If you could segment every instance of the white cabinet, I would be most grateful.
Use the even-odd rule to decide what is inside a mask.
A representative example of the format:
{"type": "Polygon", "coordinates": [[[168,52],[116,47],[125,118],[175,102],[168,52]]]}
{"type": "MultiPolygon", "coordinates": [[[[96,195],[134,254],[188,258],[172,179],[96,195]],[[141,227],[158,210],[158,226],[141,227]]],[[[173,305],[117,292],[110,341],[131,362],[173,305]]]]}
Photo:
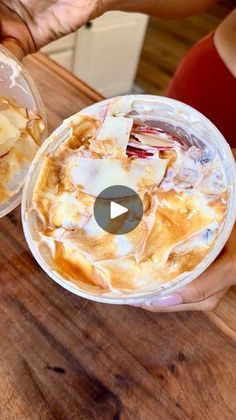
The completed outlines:
{"type": "Polygon", "coordinates": [[[42,50],[46,54],[79,77],[107,97],[130,92],[132,88],[142,47],[147,24],[148,20],[147,16],[139,14],[118,12],[110,12],[91,22],[73,34],[51,44],[42,50]]]}
{"type": "Polygon", "coordinates": [[[53,60],[65,68],[70,71],[72,71],[73,67],[74,58],[74,54],[73,50],[66,50],[64,51],[59,52],[55,53],[55,51],[52,56],[53,60]]]}
{"type": "Polygon", "coordinates": [[[78,34],[74,33],[64,37],[57,41],[51,43],[42,49],[41,51],[50,57],[59,64],[68,70],[72,72],[73,72],[74,66],[74,60],[76,44],[77,35],[78,34]]]}
{"type": "Polygon", "coordinates": [[[70,49],[74,51],[76,43],[76,39],[77,35],[76,33],[72,33],[56,41],[52,42],[42,49],[42,51],[46,53],[48,55],[53,55],[55,52],[62,51],[70,49]]]}
{"type": "Polygon", "coordinates": [[[105,96],[110,96],[123,93],[127,93],[131,91],[137,68],[139,58],[143,43],[147,22],[147,17],[143,15],[115,12],[109,13],[91,23],[91,26],[86,26],[79,31],[77,41],[74,69],[74,73],[99,91],[105,96]]]}

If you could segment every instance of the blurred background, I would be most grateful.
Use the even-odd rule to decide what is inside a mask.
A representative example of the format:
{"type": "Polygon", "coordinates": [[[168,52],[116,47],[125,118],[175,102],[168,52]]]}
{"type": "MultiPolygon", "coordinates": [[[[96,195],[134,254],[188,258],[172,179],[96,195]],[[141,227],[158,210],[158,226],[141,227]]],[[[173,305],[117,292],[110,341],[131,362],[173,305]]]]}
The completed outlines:
{"type": "Polygon", "coordinates": [[[164,20],[153,18],[149,18],[145,15],[116,12],[108,13],[83,27],[75,33],[50,44],[42,51],[54,60],[94,88],[106,97],[130,93],[147,93],[164,95],[169,82],[182,58],[192,45],[208,33],[214,30],[223,19],[235,6],[235,0],[221,0],[205,12],[195,16],[177,20],[164,20]]]}

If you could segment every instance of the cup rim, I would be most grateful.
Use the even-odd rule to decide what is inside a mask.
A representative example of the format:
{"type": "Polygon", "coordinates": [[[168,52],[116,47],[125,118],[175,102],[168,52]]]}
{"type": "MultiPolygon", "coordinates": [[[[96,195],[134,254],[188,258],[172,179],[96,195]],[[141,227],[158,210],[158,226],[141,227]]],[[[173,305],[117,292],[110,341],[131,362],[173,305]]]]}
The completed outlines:
{"type": "MultiPolygon", "coordinates": [[[[202,120],[204,120],[207,124],[218,135],[224,153],[227,160],[227,166],[231,167],[233,176],[227,213],[222,229],[214,247],[194,270],[184,273],[168,283],[163,284],[159,283],[155,291],[149,293],[139,292],[120,297],[119,294],[110,296],[85,291],[71,281],[62,278],[58,273],[47,266],[37,249],[32,238],[26,215],[27,209],[27,202],[30,185],[35,167],[38,162],[39,156],[46,150],[51,138],[55,139],[66,127],[65,121],[60,125],[42,145],[31,164],[23,190],[21,211],[23,228],[24,234],[30,250],[38,264],[48,276],[48,277],[67,290],[78,296],[101,303],[116,304],[127,304],[140,303],[144,301],[149,300],[156,296],[161,297],[174,291],[190,283],[204,272],[213,262],[217,257],[227,242],[236,220],[236,164],[231,149],[226,140],[214,124],[205,116],[190,106],[179,101],[173,99],[155,95],[150,95],[140,94],[138,95],[121,95],[124,97],[132,98],[136,100],[141,99],[146,99],[153,100],[162,104],[174,104],[192,112],[202,120]]],[[[85,108],[79,112],[85,114],[95,107],[102,107],[116,98],[111,98],[96,103],[85,108]]],[[[73,115],[68,119],[73,118],[73,115]]]]}

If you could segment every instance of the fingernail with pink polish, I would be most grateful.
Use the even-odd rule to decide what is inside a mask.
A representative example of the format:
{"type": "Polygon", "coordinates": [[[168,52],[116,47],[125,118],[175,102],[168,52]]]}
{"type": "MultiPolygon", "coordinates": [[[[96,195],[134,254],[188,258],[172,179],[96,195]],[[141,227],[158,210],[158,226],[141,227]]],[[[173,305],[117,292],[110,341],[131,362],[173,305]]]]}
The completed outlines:
{"type": "Polygon", "coordinates": [[[176,293],[177,294],[167,295],[160,298],[154,298],[149,302],[150,306],[155,307],[153,308],[165,307],[169,307],[182,304],[183,303],[183,299],[181,295],[176,293]]]}

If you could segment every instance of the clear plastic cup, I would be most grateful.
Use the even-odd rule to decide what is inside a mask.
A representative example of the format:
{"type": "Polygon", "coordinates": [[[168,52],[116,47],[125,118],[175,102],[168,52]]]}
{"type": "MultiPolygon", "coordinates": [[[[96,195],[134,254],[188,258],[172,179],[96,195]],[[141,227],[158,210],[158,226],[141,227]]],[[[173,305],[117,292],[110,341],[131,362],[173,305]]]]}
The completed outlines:
{"type": "MultiPolygon", "coordinates": [[[[190,283],[209,267],[216,258],[224,246],[232,230],[236,217],[236,170],[235,161],[230,148],[227,142],[217,128],[203,115],[189,106],[177,101],[168,98],[148,95],[134,95],[127,98],[132,98],[136,101],[145,101],[146,104],[140,115],[140,120],[155,120],[157,126],[167,129],[167,131],[180,135],[192,144],[203,143],[210,148],[214,147],[222,162],[229,189],[229,196],[226,217],[215,245],[211,252],[208,253],[205,258],[193,271],[183,274],[176,279],[164,284],[156,284],[151,291],[126,294],[101,293],[95,287],[78,284],[66,280],[51,268],[46,255],[41,254],[35,245],[35,241],[37,234],[35,227],[33,218],[28,211],[31,205],[32,196],[36,181],[41,168],[42,160],[39,156],[51,151],[56,150],[59,145],[69,136],[71,131],[64,122],[44,143],[35,158],[31,166],[27,180],[24,188],[22,206],[22,217],[24,233],[30,249],[37,262],[49,277],[66,289],[73,293],[88,299],[104,303],[115,304],[128,304],[136,300],[139,301],[152,298],[154,296],[163,296],[172,292],[176,289],[190,283]]],[[[93,105],[81,111],[81,113],[98,117],[102,117],[105,109],[111,100],[109,99],[93,105]]]]}
{"type": "MultiPolygon", "coordinates": [[[[28,73],[23,67],[21,63],[4,47],[0,45],[0,96],[5,97],[18,106],[24,107],[37,113],[42,119],[45,125],[45,129],[42,134],[41,143],[47,137],[46,121],[46,115],[41,97],[40,96],[37,88],[34,82],[28,73]]],[[[19,185],[22,185],[19,191],[8,200],[0,205],[0,218],[4,216],[13,210],[20,204],[22,196],[23,185],[25,178],[23,179],[19,179],[19,185]]]]}

